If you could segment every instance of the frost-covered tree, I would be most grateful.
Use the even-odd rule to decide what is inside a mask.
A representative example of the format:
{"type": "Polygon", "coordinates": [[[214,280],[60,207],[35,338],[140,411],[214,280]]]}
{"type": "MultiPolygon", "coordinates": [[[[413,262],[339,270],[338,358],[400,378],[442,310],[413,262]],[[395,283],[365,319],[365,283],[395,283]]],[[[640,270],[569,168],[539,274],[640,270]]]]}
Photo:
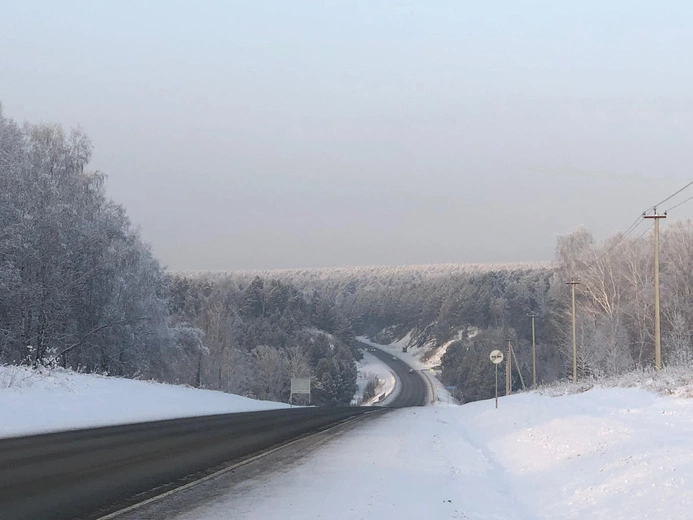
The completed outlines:
{"type": "Polygon", "coordinates": [[[162,377],[166,374],[167,352],[174,342],[167,320],[166,285],[162,269],[131,225],[123,208],[107,198],[104,187],[105,175],[88,169],[92,148],[89,139],[79,130],[67,132],[57,125],[19,125],[3,116],[0,109],[0,291],[0,360],[8,363],[57,364],[78,369],[130,376],[162,377]]]}
{"type": "Polygon", "coordinates": [[[202,359],[202,387],[231,391],[264,399],[288,401],[291,377],[312,377],[316,391],[314,405],[349,405],[356,389],[356,368],[351,346],[353,335],[348,320],[338,314],[337,310],[316,298],[313,293],[305,294],[288,282],[256,276],[248,277],[200,275],[192,276],[177,275],[170,279],[171,306],[176,320],[189,322],[205,332],[204,343],[210,354],[202,359]],[[331,371],[330,385],[324,384],[317,372],[321,361],[328,363],[331,371]]]}

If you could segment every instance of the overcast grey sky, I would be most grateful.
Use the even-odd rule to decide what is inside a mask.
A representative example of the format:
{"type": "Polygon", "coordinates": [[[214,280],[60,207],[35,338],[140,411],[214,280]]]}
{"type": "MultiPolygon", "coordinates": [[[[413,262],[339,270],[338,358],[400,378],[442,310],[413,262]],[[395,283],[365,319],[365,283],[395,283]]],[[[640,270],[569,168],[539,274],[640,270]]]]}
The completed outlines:
{"type": "MultiPolygon", "coordinates": [[[[584,224],[600,238],[627,227],[639,212],[692,179],[693,129],[693,2],[582,1],[578,2],[357,1],[129,2],[0,0],[0,100],[8,117],[83,127],[95,144],[93,167],[108,173],[108,194],[124,205],[159,259],[173,269],[237,269],[382,264],[552,260],[556,236],[584,224]]],[[[675,211],[680,218],[693,214],[693,202],[675,211]]]]}

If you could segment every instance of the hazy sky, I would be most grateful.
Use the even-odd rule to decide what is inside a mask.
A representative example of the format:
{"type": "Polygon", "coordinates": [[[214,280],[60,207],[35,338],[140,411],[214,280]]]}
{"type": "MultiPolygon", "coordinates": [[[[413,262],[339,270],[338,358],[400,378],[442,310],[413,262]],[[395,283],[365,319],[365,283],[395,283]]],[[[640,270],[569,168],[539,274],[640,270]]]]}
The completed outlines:
{"type": "MultiPolygon", "coordinates": [[[[234,269],[383,264],[552,260],[556,236],[584,224],[600,238],[627,227],[639,212],[693,179],[693,2],[583,1],[349,1],[129,2],[0,0],[0,99],[9,118],[82,126],[96,145],[92,166],[108,174],[108,194],[124,205],[159,259],[173,269],[234,269]]],[[[671,213],[681,218],[693,214],[693,202],[671,213]]]]}

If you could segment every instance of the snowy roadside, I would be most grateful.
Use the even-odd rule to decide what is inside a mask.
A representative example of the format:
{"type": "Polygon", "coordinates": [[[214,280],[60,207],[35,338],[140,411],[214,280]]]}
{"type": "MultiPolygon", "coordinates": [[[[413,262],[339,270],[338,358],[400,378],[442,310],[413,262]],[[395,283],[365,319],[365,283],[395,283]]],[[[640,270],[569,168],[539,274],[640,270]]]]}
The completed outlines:
{"type": "Polygon", "coordinates": [[[615,388],[635,388],[644,389],[660,395],[670,395],[676,397],[693,398],[693,370],[689,367],[665,366],[660,372],[652,368],[634,370],[628,373],[607,377],[583,379],[576,384],[565,381],[560,381],[538,388],[538,392],[551,396],[558,396],[584,392],[592,389],[615,388]]]}
{"type": "Polygon", "coordinates": [[[366,386],[370,380],[375,378],[378,382],[376,387],[374,396],[360,404],[364,406],[369,406],[373,405],[382,406],[387,405],[390,401],[396,397],[399,391],[399,385],[397,385],[397,377],[383,361],[367,351],[363,353],[363,359],[357,362],[357,382],[358,390],[351,404],[358,404],[358,399],[362,396],[366,386]]]}
{"type": "Polygon", "coordinates": [[[231,510],[236,519],[280,519],[325,518],[344,520],[367,518],[437,518],[518,520],[666,518],[672,520],[689,519],[693,494],[693,452],[689,447],[693,432],[693,400],[659,396],[639,389],[597,389],[578,394],[558,397],[529,393],[501,398],[497,411],[492,400],[451,407],[430,407],[399,410],[351,431],[287,470],[252,480],[177,518],[181,520],[226,520],[231,510]]]}
{"type": "Polygon", "coordinates": [[[27,434],[191,416],[273,409],[287,407],[288,404],[256,400],[216,391],[202,390],[180,385],[173,385],[80,373],[58,369],[40,373],[26,367],[0,366],[0,438],[27,434]]]}

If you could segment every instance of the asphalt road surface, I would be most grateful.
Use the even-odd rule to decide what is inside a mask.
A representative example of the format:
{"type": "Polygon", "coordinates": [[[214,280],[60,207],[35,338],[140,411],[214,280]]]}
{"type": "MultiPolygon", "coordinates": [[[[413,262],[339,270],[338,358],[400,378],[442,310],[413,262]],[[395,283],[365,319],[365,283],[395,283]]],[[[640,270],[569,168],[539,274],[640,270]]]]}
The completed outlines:
{"type": "MultiPolygon", "coordinates": [[[[305,434],[315,432],[342,421],[364,415],[384,413],[383,409],[368,407],[346,407],[342,408],[298,408],[196,417],[71,431],[0,440],[0,520],[70,520],[98,517],[122,506],[160,493],[215,467],[267,449],[305,434]]],[[[391,408],[426,405],[427,386],[419,371],[410,372],[410,366],[379,348],[372,352],[396,373],[400,383],[399,393],[390,404],[391,408]]]]}
{"type": "Polygon", "coordinates": [[[401,384],[399,393],[388,406],[398,408],[416,406],[422,406],[426,404],[427,394],[427,385],[423,378],[426,377],[418,371],[410,372],[411,367],[405,362],[381,349],[364,344],[362,344],[364,348],[368,349],[370,353],[377,357],[389,366],[396,374],[401,384]]]}
{"type": "Polygon", "coordinates": [[[357,407],[338,408],[298,408],[196,417],[72,431],[0,440],[0,519],[5,520],[73,520],[86,517],[93,518],[92,513],[111,504],[120,504],[129,498],[196,473],[262,450],[346,419],[368,413],[384,413],[377,408],[357,407]]]}

